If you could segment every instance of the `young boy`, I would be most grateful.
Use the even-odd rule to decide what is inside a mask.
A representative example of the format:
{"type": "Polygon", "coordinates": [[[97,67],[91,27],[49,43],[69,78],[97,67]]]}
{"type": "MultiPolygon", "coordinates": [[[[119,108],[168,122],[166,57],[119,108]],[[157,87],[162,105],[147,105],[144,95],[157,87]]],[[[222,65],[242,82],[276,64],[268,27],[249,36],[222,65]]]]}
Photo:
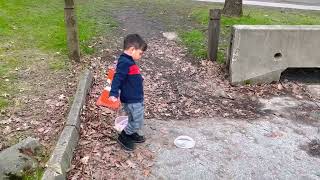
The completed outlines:
{"type": "Polygon", "coordinates": [[[112,101],[116,101],[119,96],[119,89],[120,91],[120,100],[122,104],[124,109],[128,116],[128,124],[118,137],[118,143],[124,148],[129,151],[133,151],[134,147],[134,143],[141,143],[145,142],[145,138],[137,133],[142,128],[144,121],[144,104],[143,79],[140,73],[139,67],[134,62],[140,60],[143,54],[147,49],[147,45],[145,41],[137,34],[129,34],[124,40],[124,52],[120,56],[118,60],[115,76],[114,76],[111,87],[110,95],[109,99],[112,101]]]}

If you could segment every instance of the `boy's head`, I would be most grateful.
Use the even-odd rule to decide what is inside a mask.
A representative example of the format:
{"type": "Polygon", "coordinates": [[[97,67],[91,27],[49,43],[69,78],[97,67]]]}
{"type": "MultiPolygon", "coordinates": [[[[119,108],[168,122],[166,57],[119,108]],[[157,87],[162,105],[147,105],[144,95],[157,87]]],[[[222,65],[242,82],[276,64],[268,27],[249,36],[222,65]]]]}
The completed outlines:
{"type": "Polygon", "coordinates": [[[147,48],[147,45],[145,41],[137,34],[128,34],[124,40],[124,52],[129,55],[135,60],[137,60],[141,59],[142,56],[145,50],[146,52],[147,48]]]}

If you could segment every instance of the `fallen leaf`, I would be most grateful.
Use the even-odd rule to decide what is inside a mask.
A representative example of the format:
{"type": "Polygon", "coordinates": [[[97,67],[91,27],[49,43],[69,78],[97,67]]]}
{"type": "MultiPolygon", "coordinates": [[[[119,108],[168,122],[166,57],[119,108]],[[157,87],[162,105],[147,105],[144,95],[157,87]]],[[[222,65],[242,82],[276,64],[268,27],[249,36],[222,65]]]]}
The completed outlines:
{"type": "Polygon", "coordinates": [[[89,158],[89,156],[85,156],[80,160],[82,164],[87,165],[89,158]]]}
{"type": "Polygon", "coordinates": [[[279,90],[283,90],[283,86],[280,84],[279,83],[277,87],[278,89],[279,90]]]}
{"type": "Polygon", "coordinates": [[[139,154],[138,152],[137,157],[138,161],[140,161],[140,163],[143,159],[143,157],[140,152],[139,154]]]}
{"type": "Polygon", "coordinates": [[[144,176],[146,177],[150,175],[150,170],[144,170],[144,176]]]}
{"type": "Polygon", "coordinates": [[[62,93],[59,97],[59,100],[62,100],[66,98],[67,97],[63,94],[62,93]]]}
{"type": "Polygon", "coordinates": [[[59,102],[55,104],[56,107],[60,107],[64,105],[66,103],[62,102],[59,102]]]}

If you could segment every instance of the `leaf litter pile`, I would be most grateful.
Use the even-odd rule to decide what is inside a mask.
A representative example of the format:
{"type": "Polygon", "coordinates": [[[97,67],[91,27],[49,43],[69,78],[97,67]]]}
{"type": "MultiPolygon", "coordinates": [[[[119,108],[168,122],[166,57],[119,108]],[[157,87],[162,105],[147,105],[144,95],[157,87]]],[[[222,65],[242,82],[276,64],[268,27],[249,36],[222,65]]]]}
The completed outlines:
{"type": "MultiPolygon", "coordinates": [[[[258,98],[268,98],[272,96],[276,96],[289,95],[298,99],[310,98],[303,86],[292,82],[285,82],[276,84],[262,85],[231,86],[227,79],[225,67],[214,62],[206,61],[196,61],[187,55],[187,49],[180,47],[176,42],[161,38],[148,40],[148,50],[139,64],[144,78],[145,102],[146,106],[145,113],[146,119],[155,118],[162,120],[174,119],[181,120],[200,117],[224,117],[229,118],[252,119],[265,115],[259,111],[261,106],[259,102],[258,98]]],[[[148,148],[148,141],[142,145],[138,145],[136,150],[131,153],[124,152],[116,142],[117,134],[113,127],[116,113],[106,108],[98,107],[95,104],[97,99],[100,95],[106,83],[105,75],[107,66],[111,65],[119,53],[106,48],[105,53],[102,57],[96,57],[88,60],[95,75],[95,81],[90,93],[85,107],[81,117],[81,136],[69,174],[69,179],[133,179],[146,177],[150,175],[154,158],[154,154],[148,148]]]]}

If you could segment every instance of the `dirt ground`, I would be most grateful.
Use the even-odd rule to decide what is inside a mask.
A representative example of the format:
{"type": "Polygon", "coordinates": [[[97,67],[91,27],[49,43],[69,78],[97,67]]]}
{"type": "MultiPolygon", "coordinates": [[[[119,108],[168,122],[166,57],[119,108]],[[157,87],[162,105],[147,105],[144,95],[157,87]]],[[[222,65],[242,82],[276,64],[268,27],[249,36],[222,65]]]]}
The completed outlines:
{"type": "Polygon", "coordinates": [[[22,68],[16,70],[17,76],[16,88],[18,88],[17,93],[13,95],[11,100],[14,105],[1,113],[0,118],[0,150],[12,145],[29,136],[39,138],[41,142],[45,147],[45,151],[44,155],[48,155],[56,141],[56,139],[64,125],[65,121],[65,117],[69,107],[77,82],[78,70],[81,71],[81,67],[73,66],[74,72],[68,69],[56,71],[49,70],[49,64],[54,61],[56,57],[45,53],[37,52],[34,50],[24,50],[26,51],[12,52],[7,52],[17,57],[29,62],[24,64],[22,68]]]}
{"type": "MultiPolygon", "coordinates": [[[[114,12],[114,16],[121,24],[119,37],[129,33],[138,33],[145,37],[149,48],[140,64],[145,80],[146,128],[145,133],[148,139],[146,143],[139,145],[133,153],[125,153],[116,142],[117,135],[113,127],[115,113],[105,108],[97,107],[95,103],[105,85],[105,71],[107,66],[111,64],[119,54],[119,50],[104,49],[102,55],[88,60],[95,75],[95,82],[82,115],[81,138],[74,157],[68,179],[175,179],[187,176],[195,166],[180,166],[174,162],[162,164],[166,161],[177,159],[184,160],[198,160],[206,163],[201,171],[205,174],[199,176],[195,174],[186,179],[216,177],[222,179],[248,177],[258,178],[260,171],[253,175],[248,175],[254,168],[243,169],[241,176],[234,176],[233,168],[239,168],[246,160],[235,154],[224,157],[222,154],[210,160],[206,158],[215,156],[218,151],[215,147],[228,147],[230,151],[224,153],[241,153],[246,150],[257,135],[269,138],[283,137],[283,132],[273,131],[272,128],[277,128],[280,120],[283,128],[290,125],[290,133],[286,137],[291,136],[292,129],[298,131],[293,139],[294,143],[289,145],[291,141],[281,140],[281,146],[277,146],[277,142],[262,145],[257,148],[251,147],[250,151],[256,152],[262,150],[266,151],[271,146],[275,150],[285,147],[289,151],[291,146],[297,149],[300,144],[306,147],[298,153],[306,153],[298,157],[301,162],[298,166],[308,164],[312,173],[307,176],[313,178],[319,178],[316,168],[308,163],[320,163],[316,156],[306,155],[310,149],[307,143],[320,134],[316,129],[319,125],[319,107],[316,103],[317,99],[308,92],[304,84],[285,80],[280,83],[257,86],[251,85],[236,87],[229,84],[225,66],[216,63],[205,61],[196,60],[188,55],[187,50],[178,41],[170,41],[162,36],[168,27],[148,16],[141,11],[130,10],[124,11],[125,13],[114,12]],[[183,156],[178,153],[190,152],[192,154],[193,150],[183,151],[175,148],[172,144],[173,137],[183,134],[193,136],[192,132],[199,133],[202,121],[208,133],[202,136],[206,138],[214,138],[214,132],[220,132],[222,142],[214,140],[207,142],[203,140],[201,145],[196,147],[195,152],[199,148],[203,148],[209,155],[203,153],[183,156]],[[254,128],[264,125],[269,128],[266,132],[257,132],[246,146],[242,142],[242,138],[236,139],[238,145],[228,143],[231,137],[224,137],[223,132],[227,131],[230,123],[237,132],[242,130],[238,123],[248,127],[251,131],[259,131],[254,128]],[[305,135],[299,135],[299,127],[312,129],[312,133],[305,135]],[[227,158],[238,158],[236,166],[228,168],[231,164],[227,158]],[[216,164],[222,159],[226,164],[220,165],[216,164]],[[242,146],[238,151],[232,148],[242,146]],[[273,118],[278,120],[272,121],[273,118]]],[[[270,178],[270,172],[280,173],[278,178],[295,177],[294,168],[289,169],[287,174],[281,174],[281,164],[280,168],[262,172],[266,174],[265,179],[277,177],[277,173],[270,178]]],[[[274,162],[266,157],[257,158],[265,154],[259,155],[256,154],[250,157],[250,164],[260,163],[259,169],[262,170],[266,161],[271,164],[274,162]]],[[[286,155],[275,163],[280,164],[288,160],[286,155]]],[[[196,142],[201,141],[201,136],[195,135],[196,142]]],[[[120,48],[122,39],[120,38],[116,47],[120,48]]],[[[282,151],[274,157],[283,155],[286,151],[282,151]]],[[[309,146],[315,147],[316,143],[309,146]]]]}

